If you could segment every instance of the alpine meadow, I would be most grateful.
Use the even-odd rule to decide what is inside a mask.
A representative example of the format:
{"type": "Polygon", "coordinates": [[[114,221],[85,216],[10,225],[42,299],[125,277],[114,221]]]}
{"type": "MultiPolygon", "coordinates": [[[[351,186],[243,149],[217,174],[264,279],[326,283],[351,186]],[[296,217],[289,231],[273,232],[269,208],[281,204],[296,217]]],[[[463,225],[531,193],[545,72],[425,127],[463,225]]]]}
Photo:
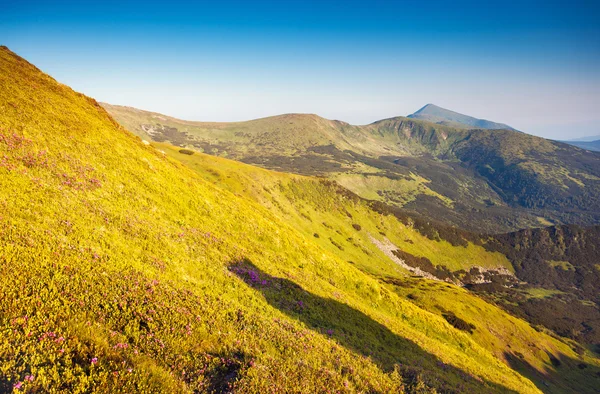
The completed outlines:
{"type": "Polygon", "coordinates": [[[416,5],[411,2],[327,2],[235,2],[87,4],[0,4],[0,81],[0,393],[600,393],[600,153],[596,148],[600,78],[598,6],[583,1],[487,6],[468,1],[416,5]]]}

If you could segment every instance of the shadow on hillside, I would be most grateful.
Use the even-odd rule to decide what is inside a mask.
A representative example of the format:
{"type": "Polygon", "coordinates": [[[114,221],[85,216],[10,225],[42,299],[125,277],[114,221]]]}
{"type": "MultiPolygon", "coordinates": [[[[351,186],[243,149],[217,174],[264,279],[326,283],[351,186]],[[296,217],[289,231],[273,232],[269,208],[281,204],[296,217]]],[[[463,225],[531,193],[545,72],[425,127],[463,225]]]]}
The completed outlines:
{"type": "Polygon", "coordinates": [[[569,357],[562,354],[555,355],[547,352],[550,359],[550,362],[545,373],[539,371],[516,354],[505,352],[504,356],[508,361],[511,367],[532,381],[539,389],[545,393],[566,393],[591,394],[600,392],[600,368],[569,357]]]}
{"type": "Polygon", "coordinates": [[[484,382],[459,369],[444,363],[412,342],[395,334],[386,327],[359,311],[341,302],[312,294],[290,280],[271,276],[261,270],[248,260],[244,260],[230,264],[229,269],[247,284],[263,294],[268,303],[291,317],[301,321],[314,331],[329,336],[341,345],[355,353],[368,357],[383,370],[388,372],[398,366],[408,389],[417,385],[420,381],[445,393],[473,391],[480,392],[484,386],[486,392],[512,392],[504,387],[490,382],[484,382]]]}

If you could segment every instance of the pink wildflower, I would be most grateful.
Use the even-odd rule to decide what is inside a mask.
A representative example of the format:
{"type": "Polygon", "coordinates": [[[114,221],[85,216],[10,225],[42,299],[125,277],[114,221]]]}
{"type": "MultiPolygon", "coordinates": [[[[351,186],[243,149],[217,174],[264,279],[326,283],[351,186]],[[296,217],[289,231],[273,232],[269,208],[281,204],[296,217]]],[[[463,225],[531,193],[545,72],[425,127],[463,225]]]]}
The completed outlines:
{"type": "Polygon", "coordinates": [[[91,359],[91,364],[95,365],[97,362],[98,361],[97,357],[95,357],[91,359]]]}
{"type": "Polygon", "coordinates": [[[21,389],[23,383],[19,381],[18,383],[17,381],[17,383],[13,385],[14,389],[18,390],[21,389]]]}
{"type": "Polygon", "coordinates": [[[34,376],[32,375],[27,375],[26,377],[25,375],[25,380],[31,382],[34,380],[34,376]]]}

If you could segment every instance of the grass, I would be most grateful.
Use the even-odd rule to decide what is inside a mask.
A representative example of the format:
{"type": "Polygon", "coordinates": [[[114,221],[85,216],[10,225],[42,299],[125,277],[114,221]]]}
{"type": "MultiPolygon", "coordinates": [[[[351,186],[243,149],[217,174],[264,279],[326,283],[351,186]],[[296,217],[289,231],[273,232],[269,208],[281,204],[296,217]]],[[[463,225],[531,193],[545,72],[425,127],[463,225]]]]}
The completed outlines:
{"type": "Polygon", "coordinates": [[[452,200],[442,195],[431,190],[426,184],[431,182],[420,176],[411,173],[409,178],[396,180],[388,178],[384,176],[357,174],[340,174],[334,177],[338,183],[362,197],[371,200],[377,200],[401,207],[415,200],[418,195],[425,195],[434,197],[439,199],[447,206],[452,206],[452,200]]]}
{"type": "MultiPolygon", "coordinates": [[[[406,279],[391,286],[396,293],[408,298],[414,303],[422,308],[440,316],[450,312],[474,326],[472,338],[500,358],[514,364],[516,359],[521,366],[526,365],[532,378],[544,392],[557,393],[571,390],[564,386],[564,381],[576,381],[581,384],[576,391],[594,393],[600,379],[592,377],[594,373],[600,371],[597,359],[588,357],[565,357],[564,355],[571,352],[576,343],[568,340],[557,341],[521,320],[510,315],[498,307],[491,305],[468,291],[445,284],[424,280],[406,279]],[[562,360],[560,366],[555,365],[553,358],[562,360]],[[580,368],[582,364],[588,365],[585,369],[580,368]]],[[[551,292],[544,294],[538,289],[527,289],[531,295],[543,297],[550,296],[551,292]]]]}
{"type": "Polygon", "coordinates": [[[571,270],[575,270],[575,268],[572,264],[567,261],[559,261],[551,260],[546,262],[552,266],[553,267],[559,267],[564,270],[566,271],[571,270]]]}
{"type": "MultiPolygon", "coordinates": [[[[327,184],[313,179],[270,172],[199,154],[189,155],[148,146],[116,124],[96,102],[60,84],[6,49],[0,48],[0,362],[0,391],[19,390],[34,392],[226,392],[430,392],[434,390],[461,392],[540,392],[531,380],[512,369],[490,346],[451,326],[443,317],[412,303],[380,280],[377,274],[398,278],[401,273],[366,241],[366,233],[384,232],[395,242],[417,236],[388,216],[380,216],[348,198],[343,204],[327,184]],[[191,161],[184,164],[168,157],[174,153],[191,161]]],[[[579,357],[555,338],[531,332],[531,340],[547,351],[557,348],[567,357],[579,357]]]]}
{"type": "Polygon", "coordinates": [[[342,259],[355,263],[363,270],[379,276],[391,276],[398,275],[399,269],[372,244],[369,237],[382,238],[382,232],[398,247],[414,255],[428,258],[436,265],[444,265],[454,271],[462,269],[467,270],[475,266],[487,268],[505,268],[512,272],[512,266],[503,254],[486,251],[483,247],[470,243],[465,247],[455,247],[445,241],[433,241],[412,228],[399,222],[396,218],[375,213],[362,202],[354,201],[336,193],[336,188],[326,182],[313,178],[271,171],[198,152],[192,156],[181,154],[178,148],[166,143],[152,143],[156,148],[193,169],[204,178],[238,195],[249,197],[281,217],[294,228],[301,231],[308,239],[314,238],[314,234],[329,234],[314,241],[336,254],[342,259]],[[343,252],[330,243],[329,236],[344,248],[343,252]],[[355,223],[361,225],[361,231],[357,231],[351,226],[355,223]]]}
{"type": "Polygon", "coordinates": [[[355,126],[309,114],[289,114],[242,122],[221,123],[184,121],[158,114],[126,107],[103,104],[114,117],[129,130],[145,138],[258,165],[267,168],[309,175],[320,175],[336,180],[360,196],[415,210],[422,216],[476,232],[501,233],[553,223],[569,223],[598,224],[598,156],[582,150],[512,130],[486,130],[458,128],[410,118],[396,117],[361,126],[355,126]],[[151,137],[144,129],[151,130],[151,137]]]}
{"type": "Polygon", "coordinates": [[[535,298],[550,298],[558,294],[564,294],[564,292],[557,290],[548,289],[540,288],[528,288],[524,291],[528,297],[535,298]]]}

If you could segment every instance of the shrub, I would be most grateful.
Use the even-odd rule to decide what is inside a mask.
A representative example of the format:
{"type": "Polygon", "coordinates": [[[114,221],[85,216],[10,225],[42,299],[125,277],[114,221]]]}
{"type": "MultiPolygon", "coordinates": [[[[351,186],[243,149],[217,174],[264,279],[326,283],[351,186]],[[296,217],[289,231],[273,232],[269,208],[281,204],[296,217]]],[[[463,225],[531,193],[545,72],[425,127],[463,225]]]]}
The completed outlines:
{"type": "Polygon", "coordinates": [[[443,317],[454,327],[460,330],[472,333],[473,331],[476,327],[475,326],[456,316],[453,312],[449,311],[443,313],[443,317]]]}
{"type": "Polygon", "coordinates": [[[179,153],[189,155],[193,155],[195,152],[191,150],[187,149],[181,149],[180,148],[179,153]]]}

